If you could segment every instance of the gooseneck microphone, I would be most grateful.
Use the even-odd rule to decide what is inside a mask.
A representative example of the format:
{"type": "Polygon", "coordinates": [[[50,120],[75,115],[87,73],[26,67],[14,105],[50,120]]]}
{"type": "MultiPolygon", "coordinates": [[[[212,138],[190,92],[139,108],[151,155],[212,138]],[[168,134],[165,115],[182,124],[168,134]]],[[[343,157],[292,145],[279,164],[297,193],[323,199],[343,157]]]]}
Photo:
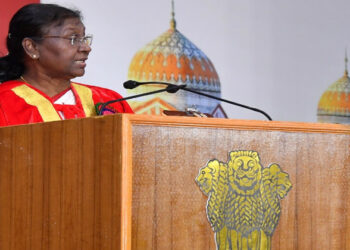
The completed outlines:
{"type": "MultiPolygon", "coordinates": [[[[166,88],[154,91],[144,93],[132,96],[129,96],[127,97],[109,101],[104,103],[99,103],[96,105],[96,109],[97,115],[102,115],[104,111],[106,111],[107,104],[108,105],[117,102],[119,102],[135,98],[145,96],[163,92],[175,93],[176,92],[180,89],[182,89],[186,87],[186,84],[182,85],[171,85],[173,84],[169,85],[166,88]]],[[[124,86],[125,88],[125,84],[124,82],[124,86]]]]}
{"type": "Polygon", "coordinates": [[[139,82],[131,80],[129,80],[123,83],[125,89],[133,89],[141,85],[154,84],[160,84],[169,86],[166,88],[170,88],[170,86],[184,86],[180,88],[177,88],[175,92],[171,92],[167,91],[170,93],[174,93],[180,89],[204,96],[224,102],[237,106],[251,110],[263,114],[268,120],[272,121],[272,119],[267,113],[262,110],[242,104],[224,99],[211,95],[197,91],[194,90],[186,87],[186,85],[177,85],[165,82],[161,82],[155,81],[157,82],[139,82]]]}
{"type": "Polygon", "coordinates": [[[187,86],[185,85],[177,85],[169,83],[163,82],[138,82],[133,80],[129,80],[123,83],[124,88],[129,89],[133,89],[141,85],[154,84],[158,84],[167,85],[168,87],[167,93],[176,93],[179,89],[183,89],[187,86]],[[170,86],[182,86],[179,88],[170,88],[170,86]]]}

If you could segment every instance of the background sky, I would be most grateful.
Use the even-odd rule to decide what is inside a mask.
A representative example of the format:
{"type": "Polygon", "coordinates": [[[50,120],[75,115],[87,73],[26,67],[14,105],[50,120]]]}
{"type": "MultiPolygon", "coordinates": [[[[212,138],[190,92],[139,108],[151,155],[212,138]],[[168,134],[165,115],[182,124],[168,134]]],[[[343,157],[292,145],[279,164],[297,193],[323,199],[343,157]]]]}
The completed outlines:
{"type": "MultiPolygon", "coordinates": [[[[201,49],[212,61],[219,75],[222,88],[222,97],[231,100],[262,109],[268,113],[274,120],[315,122],[319,98],[329,85],[341,77],[344,73],[345,48],[350,43],[349,18],[350,0],[298,0],[290,1],[264,0],[175,0],[175,16],[178,30],[201,49]]],[[[100,1],[92,0],[44,0],[43,3],[55,3],[79,9],[83,12],[87,33],[94,34],[93,50],[89,58],[86,76],[75,81],[111,88],[127,96],[122,84],[127,78],[128,67],[134,54],[147,43],[154,39],[169,28],[171,0],[104,0],[100,1]]],[[[224,104],[222,105],[231,119],[265,119],[261,114],[224,104]]]]}

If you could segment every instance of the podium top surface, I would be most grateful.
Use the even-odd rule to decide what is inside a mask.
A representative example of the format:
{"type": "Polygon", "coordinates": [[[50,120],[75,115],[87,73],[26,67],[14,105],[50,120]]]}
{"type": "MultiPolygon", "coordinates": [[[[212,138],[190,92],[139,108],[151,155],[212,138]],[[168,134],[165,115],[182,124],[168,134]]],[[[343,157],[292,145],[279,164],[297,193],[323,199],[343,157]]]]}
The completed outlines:
{"type": "Polygon", "coordinates": [[[280,131],[292,132],[325,133],[350,134],[350,125],[321,123],[296,122],[274,121],[252,120],[223,119],[217,118],[178,117],[143,115],[129,114],[117,114],[115,115],[103,116],[69,120],[41,123],[3,127],[0,130],[5,130],[11,128],[23,127],[62,126],[73,123],[103,123],[115,121],[120,119],[124,122],[134,124],[143,124],[164,126],[197,127],[248,130],[266,130],[271,131],[275,130],[280,131]]]}

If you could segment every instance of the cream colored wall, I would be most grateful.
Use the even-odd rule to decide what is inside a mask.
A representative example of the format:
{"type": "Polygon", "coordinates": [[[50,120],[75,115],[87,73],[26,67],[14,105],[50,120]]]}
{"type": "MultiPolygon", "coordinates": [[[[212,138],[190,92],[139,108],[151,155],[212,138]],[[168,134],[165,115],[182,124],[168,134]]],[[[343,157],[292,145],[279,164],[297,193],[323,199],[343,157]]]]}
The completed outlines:
{"type": "MultiPolygon", "coordinates": [[[[316,110],[319,97],[328,86],[344,74],[344,48],[350,44],[349,18],[350,0],[322,0],[268,1],[251,0],[247,1],[227,0],[175,0],[175,10],[178,29],[207,55],[215,65],[222,84],[222,97],[228,99],[263,109],[275,120],[296,121],[316,121],[316,110]]],[[[113,0],[98,1],[94,0],[55,0],[57,1],[45,0],[41,2],[57,3],[70,7],[77,7],[83,12],[88,33],[94,34],[93,50],[88,62],[87,74],[77,81],[111,88],[125,95],[122,84],[127,78],[127,70],[134,53],[144,45],[168,29],[169,25],[171,4],[169,0],[131,0],[127,1],[113,0]]],[[[261,114],[223,104],[230,118],[247,119],[265,119],[261,114]]]]}

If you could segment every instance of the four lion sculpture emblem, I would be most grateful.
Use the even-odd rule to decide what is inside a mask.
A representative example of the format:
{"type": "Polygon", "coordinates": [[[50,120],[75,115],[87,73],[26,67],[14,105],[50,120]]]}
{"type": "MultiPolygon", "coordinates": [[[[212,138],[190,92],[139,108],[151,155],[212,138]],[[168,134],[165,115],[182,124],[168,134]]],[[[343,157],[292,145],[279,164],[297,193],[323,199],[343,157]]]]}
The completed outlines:
{"type": "Polygon", "coordinates": [[[281,211],[280,204],[280,200],[286,196],[292,186],[288,173],[283,172],[278,164],[272,164],[264,169],[261,165],[258,153],[254,151],[233,151],[229,153],[229,159],[228,163],[224,163],[217,160],[210,160],[205,166],[200,169],[196,181],[203,193],[208,196],[207,207],[206,207],[208,219],[215,234],[216,245],[218,250],[245,249],[260,250],[271,249],[271,237],[278,223],[281,211]]]}

